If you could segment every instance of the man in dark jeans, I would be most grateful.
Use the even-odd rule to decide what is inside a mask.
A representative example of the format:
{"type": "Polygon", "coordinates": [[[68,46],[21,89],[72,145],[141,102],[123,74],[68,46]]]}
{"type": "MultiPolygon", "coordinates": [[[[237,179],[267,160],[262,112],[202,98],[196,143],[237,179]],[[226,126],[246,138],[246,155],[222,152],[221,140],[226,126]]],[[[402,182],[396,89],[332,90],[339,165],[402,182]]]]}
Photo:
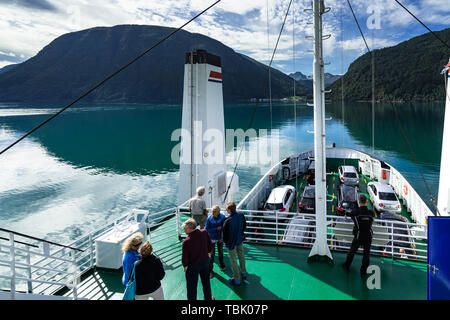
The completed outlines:
{"type": "Polygon", "coordinates": [[[183,228],[188,237],[182,242],[182,265],[183,265],[186,277],[187,295],[188,300],[197,300],[197,290],[198,276],[200,276],[203,288],[204,300],[210,300],[214,299],[211,294],[209,263],[209,259],[212,248],[212,243],[207,231],[204,229],[196,229],[197,225],[196,221],[192,217],[183,223],[183,228]]]}
{"type": "Polygon", "coordinates": [[[372,225],[374,218],[373,211],[368,210],[367,205],[367,198],[365,195],[361,194],[359,198],[360,206],[349,213],[346,214],[351,217],[354,222],[353,234],[354,236],[346,261],[342,265],[345,270],[348,271],[353,260],[355,253],[361,245],[363,248],[363,258],[359,276],[363,277],[366,276],[367,271],[370,261],[370,250],[373,236],[372,225]]]}

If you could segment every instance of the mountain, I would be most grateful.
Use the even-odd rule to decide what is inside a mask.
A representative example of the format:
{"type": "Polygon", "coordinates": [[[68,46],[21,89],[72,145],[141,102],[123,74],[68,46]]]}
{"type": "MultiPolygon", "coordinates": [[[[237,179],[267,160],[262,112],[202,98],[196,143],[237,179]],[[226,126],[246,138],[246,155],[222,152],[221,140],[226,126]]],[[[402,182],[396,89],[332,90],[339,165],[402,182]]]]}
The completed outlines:
{"type": "Polygon", "coordinates": [[[341,75],[335,75],[328,73],[324,73],[324,81],[325,87],[326,87],[332,84],[337,80],[341,78],[341,75]]]}
{"type": "Polygon", "coordinates": [[[297,72],[289,74],[290,77],[298,81],[301,80],[306,80],[309,78],[301,72],[297,72]]]}
{"type": "MultiPolygon", "coordinates": [[[[309,79],[309,77],[305,75],[301,72],[297,72],[289,74],[289,76],[299,82],[299,84],[306,87],[311,88],[313,87],[313,83],[312,79],[309,79]]],[[[328,73],[324,73],[324,79],[325,87],[329,86],[341,77],[340,75],[335,75],[328,73]]]]}
{"type": "MultiPolygon", "coordinates": [[[[55,102],[69,101],[80,95],[132,59],[172,32],[174,28],[140,25],[119,25],[112,27],[97,27],[63,35],[57,38],[45,47],[35,56],[17,66],[8,72],[0,75],[0,101],[55,102]]],[[[181,103],[182,99],[185,53],[197,49],[204,49],[213,54],[220,56],[222,62],[224,101],[234,101],[268,97],[268,71],[266,66],[249,57],[239,53],[218,41],[203,35],[181,30],[138,61],[86,97],[83,101],[98,102],[121,102],[144,103],[152,102],[181,103]]],[[[272,98],[292,97],[293,87],[292,78],[277,70],[271,69],[272,98]]],[[[298,95],[312,95],[310,89],[297,84],[296,91],[298,95]]]]}
{"type": "MultiPolygon", "coordinates": [[[[430,33],[422,35],[400,43],[395,46],[372,51],[374,55],[375,69],[375,100],[390,101],[420,101],[445,100],[445,94],[444,77],[439,73],[448,62],[450,51],[430,33]]],[[[344,99],[349,101],[372,100],[372,87],[371,57],[367,52],[352,63],[343,77],[344,99]]],[[[341,99],[341,80],[330,86],[332,92],[330,98],[335,101],[341,99]]],[[[450,28],[435,32],[446,43],[450,44],[450,28]]]]}
{"type": "Polygon", "coordinates": [[[2,68],[0,68],[0,74],[4,73],[12,69],[18,65],[16,64],[11,64],[6,66],[5,66],[2,68]]]}

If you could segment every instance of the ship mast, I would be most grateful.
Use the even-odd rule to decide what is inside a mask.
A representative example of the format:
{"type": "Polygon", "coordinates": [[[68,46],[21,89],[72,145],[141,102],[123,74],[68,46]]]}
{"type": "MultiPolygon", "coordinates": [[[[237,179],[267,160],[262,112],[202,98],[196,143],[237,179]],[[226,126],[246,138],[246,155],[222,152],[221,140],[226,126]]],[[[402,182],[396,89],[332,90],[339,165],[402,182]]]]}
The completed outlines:
{"type": "Polygon", "coordinates": [[[313,0],[314,34],[314,51],[313,74],[314,113],[314,146],[315,168],[315,182],[316,238],[308,259],[319,256],[327,257],[331,260],[333,259],[327,243],[327,221],[326,217],[327,211],[326,186],[326,167],[325,108],[324,66],[323,57],[323,49],[322,42],[323,38],[322,31],[322,15],[330,10],[325,8],[323,0],[313,0]]]}

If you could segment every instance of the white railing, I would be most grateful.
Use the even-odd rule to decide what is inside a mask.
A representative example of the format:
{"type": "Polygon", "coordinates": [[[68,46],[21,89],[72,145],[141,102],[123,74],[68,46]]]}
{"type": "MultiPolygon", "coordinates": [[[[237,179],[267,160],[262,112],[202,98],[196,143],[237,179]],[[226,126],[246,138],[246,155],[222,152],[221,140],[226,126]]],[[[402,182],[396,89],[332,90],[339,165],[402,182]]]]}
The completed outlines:
{"type": "MultiPolygon", "coordinates": [[[[247,228],[245,232],[247,242],[277,245],[293,245],[303,247],[311,247],[315,240],[315,213],[302,213],[271,211],[249,210],[240,209],[238,211],[244,214],[246,218],[247,228]]],[[[423,261],[427,261],[427,225],[382,219],[374,219],[373,228],[373,236],[371,254],[385,256],[393,258],[423,261]]],[[[342,216],[328,215],[327,239],[331,250],[348,251],[353,239],[353,222],[351,218],[342,216]]],[[[181,224],[189,218],[189,213],[179,216],[177,223],[181,224]]],[[[178,208],[183,211],[188,208],[178,208]]],[[[226,212],[222,211],[226,216],[226,212]]]]}
{"type": "MultiPolygon", "coordinates": [[[[392,166],[385,162],[389,169],[383,167],[380,160],[366,153],[350,148],[336,148],[326,148],[326,157],[330,159],[351,159],[358,160],[359,164],[358,166],[363,175],[372,179],[390,184],[399,198],[403,200],[403,204],[411,214],[412,219],[416,222],[422,225],[427,224],[427,217],[434,215],[423,200],[404,177],[392,166]],[[386,179],[383,179],[383,170],[386,171],[386,179]]],[[[255,210],[261,207],[261,201],[265,201],[271,191],[282,179],[280,173],[284,166],[282,163],[285,159],[272,167],[258,182],[255,186],[237,206],[238,209],[248,209],[255,210]],[[269,183],[269,176],[273,177],[269,183]]],[[[289,158],[302,159],[314,159],[314,150],[309,150],[294,155],[289,158]]]]}
{"type": "MultiPolygon", "coordinates": [[[[8,233],[8,237],[0,237],[0,279],[9,281],[8,289],[10,299],[14,299],[19,291],[37,295],[51,295],[64,288],[69,288],[73,299],[78,299],[77,289],[81,276],[96,265],[95,241],[116,226],[129,221],[139,222],[137,215],[132,212],[116,219],[65,246],[11,232],[8,233]]],[[[247,227],[245,233],[247,242],[282,246],[287,245],[305,247],[311,247],[315,239],[315,214],[272,211],[240,210],[246,217],[247,227]]],[[[371,254],[387,256],[393,258],[427,261],[427,226],[414,223],[376,219],[373,226],[374,232],[371,254]]],[[[161,243],[159,249],[172,246],[184,236],[181,226],[190,216],[187,207],[174,207],[166,210],[145,215],[147,239],[153,244],[161,243]]],[[[353,237],[352,233],[353,223],[350,218],[332,215],[326,217],[328,222],[327,235],[329,245],[332,250],[348,250],[353,237]]]]}
{"type": "MultiPolygon", "coordinates": [[[[136,220],[137,216],[133,213],[128,213],[77,239],[66,246],[12,232],[0,231],[8,236],[0,238],[0,280],[8,283],[7,287],[3,284],[0,289],[4,291],[9,291],[9,299],[16,299],[16,293],[26,293],[36,295],[52,295],[64,288],[68,288],[71,292],[72,298],[77,299],[77,287],[83,274],[92,269],[96,265],[95,241],[116,226],[131,220],[136,220]]],[[[177,216],[178,209],[174,207],[169,209],[146,215],[147,235],[153,244],[167,239],[179,234],[179,225],[176,221],[159,229],[166,222],[163,220],[177,216]],[[156,227],[158,231],[153,234],[156,227]]]]}
{"type": "Polygon", "coordinates": [[[9,299],[16,299],[16,293],[45,294],[45,292],[39,291],[38,287],[44,285],[54,288],[64,286],[71,287],[74,299],[77,297],[75,263],[76,265],[75,256],[77,252],[82,252],[80,249],[55,243],[21,234],[16,232],[4,229],[0,229],[0,233],[7,237],[2,236],[0,243],[0,270],[1,268],[0,279],[3,284],[2,288],[4,291],[9,290],[9,299]],[[5,288],[4,286],[5,282],[10,284],[5,288]],[[64,250],[60,252],[60,247],[64,250]]]}

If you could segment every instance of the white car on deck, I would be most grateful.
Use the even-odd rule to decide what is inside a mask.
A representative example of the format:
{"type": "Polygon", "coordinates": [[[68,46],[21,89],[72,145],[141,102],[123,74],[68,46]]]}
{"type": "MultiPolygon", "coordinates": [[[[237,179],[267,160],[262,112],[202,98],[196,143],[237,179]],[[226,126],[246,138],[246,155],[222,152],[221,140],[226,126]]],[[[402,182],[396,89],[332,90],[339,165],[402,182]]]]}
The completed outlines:
{"type": "Polygon", "coordinates": [[[379,182],[369,182],[367,185],[367,191],[369,195],[374,207],[378,212],[401,213],[402,209],[399,201],[391,186],[387,184],[379,182]]]}
{"type": "Polygon", "coordinates": [[[289,212],[294,202],[296,195],[296,190],[294,186],[288,185],[283,185],[273,188],[264,206],[264,214],[265,218],[276,218],[276,212],[278,212],[278,217],[284,218],[288,215],[284,212],[289,212]]]}
{"type": "Polygon", "coordinates": [[[359,179],[358,174],[356,170],[353,166],[346,166],[342,165],[344,166],[339,166],[338,171],[341,183],[346,184],[344,185],[357,186],[359,183],[359,179]]]}

